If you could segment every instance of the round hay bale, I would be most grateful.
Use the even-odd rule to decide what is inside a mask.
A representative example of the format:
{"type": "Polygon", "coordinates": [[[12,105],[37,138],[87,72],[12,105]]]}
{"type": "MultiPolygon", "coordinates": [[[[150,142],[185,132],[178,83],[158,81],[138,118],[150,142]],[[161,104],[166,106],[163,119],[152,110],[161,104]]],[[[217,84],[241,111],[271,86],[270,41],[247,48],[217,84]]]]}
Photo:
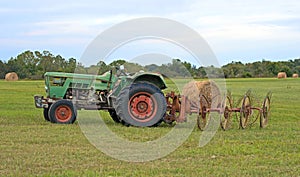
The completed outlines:
{"type": "Polygon", "coordinates": [[[298,78],[300,76],[297,74],[293,74],[292,77],[294,78],[298,78]]]}
{"type": "Polygon", "coordinates": [[[278,79],[283,79],[287,78],[287,74],[284,72],[279,72],[277,76],[278,79]]]}
{"type": "Polygon", "coordinates": [[[8,81],[17,81],[19,79],[17,74],[14,72],[9,72],[11,73],[7,73],[5,76],[5,80],[8,81]]]}
{"type": "Polygon", "coordinates": [[[204,95],[211,105],[213,102],[218,103],[221,101],[221,93],[217,85],[214,81],[192,81],[188,83],[183,87],[182,94],[188,98],[191,102],[191,104],[197,105],[200,99],[200,95],[204,95]]]}

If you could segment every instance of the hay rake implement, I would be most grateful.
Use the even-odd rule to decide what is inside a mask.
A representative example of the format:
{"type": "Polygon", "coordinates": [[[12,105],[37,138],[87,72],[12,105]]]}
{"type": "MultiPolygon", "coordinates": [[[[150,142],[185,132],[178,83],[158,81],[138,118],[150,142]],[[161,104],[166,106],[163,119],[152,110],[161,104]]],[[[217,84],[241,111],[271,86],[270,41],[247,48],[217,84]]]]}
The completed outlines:
{"type": "Polygon", "coordinates": [[[200,130],[204,130],[207,125],[207,123],[210,118],[210,112],[217,112],[220,116],[220,122],[222,130],[228,130],[230,127],[233,115],[234,113],[238,120],[240,129],[244,129],[249,126],[252,126],[259,118],[260,122],[260,127],[263,128],[267,126],[268,120],[270,116],[270,106],[272,93],[270,92],[266,95],[260,107],[256,106],[253,106],[252,101],[251,90],[248,90],[241,100],[238,108],[232,106],[234,105],[232,96],[229,91],[222,102],[217,105],[216,109],[208,106],[211,105],[205,95],[200,95],[200,113],[197,118],[197,125],[200,130]]]}
{"type": "Polygon", "coordinates": [[[270,108],[272,92],[268,92],[263,101],[260,107],[253,105],[253,98],[251,94],[251,90],[248,90],[239,102],[237,107],[232,106],[236,104],[234,104],[231,92],[228,91],[226,95],[218,102],[216,107],[212,107],[212,102],[214,98],[219,97],[219,95],[213,98],[208,98],[211,97],[207,94],[202,94],[200,91],[200,95],[198,101],[193,100],[189,100],[187,96],[181,95],[177,95],[173,92],[166,94],[167,106],[167,113],[165,117],[165,122],[170,123],[174,121],[178,122],[182,122],[186,121],[186,114],[197,114],[197,125],[200,130],[205,130],[205,129],[209,123],[211,117],[211,113],[217,113],[220,120],[220,125],[223,130],[228,130],[231,126],[233,114],[237,118],[240,129],[244,129],[247,127],[251,127],[259,118],[260,122],[260,127],[263,128],[267,126],[268,120],[270,116],[270,108]]]}

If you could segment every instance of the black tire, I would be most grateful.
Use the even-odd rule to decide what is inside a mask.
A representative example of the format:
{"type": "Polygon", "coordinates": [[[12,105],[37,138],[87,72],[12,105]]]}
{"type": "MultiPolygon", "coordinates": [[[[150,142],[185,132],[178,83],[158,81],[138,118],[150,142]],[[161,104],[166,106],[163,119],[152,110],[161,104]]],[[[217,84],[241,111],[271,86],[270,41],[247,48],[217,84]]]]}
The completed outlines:
{"type": "Polygon", "coordinates": [[[161,90],[154,85],[147,83],[134,83],[129,86],[122,89],[119,95],[116,100],[116,110],[117,114],[121,119],[121,120],[130,125],[140,127],[148,127],[155,126],[159,125],[162,121],[166,111],[167,106],[165,98],[161,90]]]}
{"type": "Polygon", "coordinates": [[[110,115],[114,122],[119,123],[121,123],[120,117],[118,116],[115,110],[109,109],[108,111],[110,115]]]}
{"type": "Polygon", "coordinates": [[[50,108],[43,108],[43,114],[44,118],[46,121],[50,121],[50,119],[48,115],[49,109],[50,108]]]}
{"type": "Polygon", "coordinates": [[[77,111],[72,102],[67,100],[59,100],[51,105],[49,109],[48,115],[52,123],[65,124],[71,124],[75,122],[77,115],[77,111]]]}

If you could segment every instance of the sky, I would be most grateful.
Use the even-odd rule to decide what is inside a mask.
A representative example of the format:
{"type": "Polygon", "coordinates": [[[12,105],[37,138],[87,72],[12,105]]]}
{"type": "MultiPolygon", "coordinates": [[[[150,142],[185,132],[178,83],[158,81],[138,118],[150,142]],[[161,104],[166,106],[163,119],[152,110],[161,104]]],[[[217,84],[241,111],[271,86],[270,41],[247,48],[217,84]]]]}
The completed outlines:
{"type": "MultiPolygon", "coordinates": [[[[238,0],[186,0],[180,1],[164,0],[153,0],[149,1],[135,0],[120,1],[112,0],[108,1],[98,0],[63,0],[45,0],[41,1],[33,0],[0,0],[0,60],[6,61],[26,50],[39,51],[47,50],[56,55],[60,55],[67,59],[72,57],[79,59],[92,41],[101,33],[122,22],[138,18],[149,17],[159,17],[173,20],[188,26],[200,34],[210,47],[221,65],[240,60],[244,63],[264,60],[273,61],[285,61],[292,59],[300,58],[300,0],[254,0],[250,1],[238,0]]],[[[150,43],[153,39],[149,41],[135,41],[129,44],[122,46],[111,55],[109,60],[120,59],[130,60],[139,56],[134,52],[147,49],[149,53],[161,53],[172,58],[179,58],[193,63],[192,59],[183,52],[179,52],[178,47],[160,42],[150,43]],[[149,43],[146,46],[141,44],[149,43]]],[[[96,63],[81,61],[85,66],[96,63]]]]}

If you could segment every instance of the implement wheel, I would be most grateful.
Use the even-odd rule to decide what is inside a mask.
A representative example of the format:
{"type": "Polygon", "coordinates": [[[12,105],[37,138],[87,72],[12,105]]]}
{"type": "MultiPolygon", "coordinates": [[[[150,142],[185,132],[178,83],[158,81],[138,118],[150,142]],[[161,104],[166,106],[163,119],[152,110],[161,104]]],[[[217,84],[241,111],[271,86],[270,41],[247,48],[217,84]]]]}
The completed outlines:
{"type": "Polygon", "coordinates": [[[231,92],[228,91],[225,99],[225,105],[223,106],[224,108],[224,113],[222,117],[221,115],[221,123],[220,121],[221,127],[224,131],[229,129],[232,123],[231,120],[232,122],[232,114],[231,110],[233,106],[233,102],[231,92]]]}
{"type": "Polygon", "coordinates": [[[243,129],[245,129],[249,123],[249,120],[252,113],[251,106],[251,100],[249,95],[247,93],[243,98],[241,107],[240,112],[240,127],[243,129]]]}
{"type": "Polygon", "coordinates": [[[204,95],[200,95],[200,111],[198,116],[197,117],[197,125],[200,130],[203,131],[206,127],[209,121],[210,116],[208,110],[209,107],[210,109],[210,104],[208,100],[204,95]]]}
{"type": "Polygon", "coordinates": [[[260,126],[261,128],[265,128],[267,126],[268,120],[270,116],[270,112],[271,92],[269,92],[265,98],[263,104],[262,109],[262,113],[260,117],[260,126]]]}

